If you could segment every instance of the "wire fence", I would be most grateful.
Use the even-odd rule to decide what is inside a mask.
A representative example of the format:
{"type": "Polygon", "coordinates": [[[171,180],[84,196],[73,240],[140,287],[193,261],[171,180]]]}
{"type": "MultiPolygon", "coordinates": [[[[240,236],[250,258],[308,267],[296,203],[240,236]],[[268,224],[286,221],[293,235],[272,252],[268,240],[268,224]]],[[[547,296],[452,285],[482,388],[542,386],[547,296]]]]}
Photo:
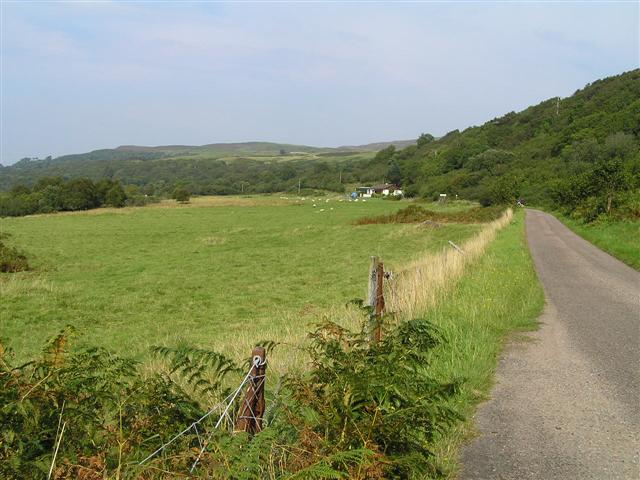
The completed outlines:
{"type": "Polygon", "coordinates": [[[251,364],[249,370],[237,388],[222,401],[213,406],[202,416],[155,450],[138,464],[142,465],[160,455],[169,447],[174,444],[181,438],[187,435],[194,435],[198,443],[198,453],[189,470],[192,474],[203,457],[214,431],[226,428],[231,432],[245,431],[253,434],[262,430],[263,420],[265,409],[264,390],[266,378],[266,356],[264,348],[257,347],[253,349],[251,364]],[[204,437],[205,432],[204,423],[207,419],[216,418],[217,413],[217,419],[211,431],[204,437]],[[236,401],[246,388],[245,393],[239,409],[234,408],[236,401]]]}

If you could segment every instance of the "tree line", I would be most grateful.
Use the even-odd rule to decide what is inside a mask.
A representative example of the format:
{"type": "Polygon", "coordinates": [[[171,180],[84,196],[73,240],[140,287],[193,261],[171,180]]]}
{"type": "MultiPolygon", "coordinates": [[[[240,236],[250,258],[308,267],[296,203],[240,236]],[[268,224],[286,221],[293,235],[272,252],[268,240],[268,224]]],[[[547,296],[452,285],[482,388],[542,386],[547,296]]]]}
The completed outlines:
{"type": "Polygon", "coordinates": [[[41,213],[49,213],[63,211],[87,210],[104,206],[120,208],[126,205],[145,204],[148,200],[135,189],[128,188],[128,193],[120,182],[105,178],[95,182],[86,178],[71,179],[66,181],[59,177],[48,177],[39,179],[32,188],[25,185],[16,185],[8,192],[0,195],[0,216],[20,216],[41,213]]]}

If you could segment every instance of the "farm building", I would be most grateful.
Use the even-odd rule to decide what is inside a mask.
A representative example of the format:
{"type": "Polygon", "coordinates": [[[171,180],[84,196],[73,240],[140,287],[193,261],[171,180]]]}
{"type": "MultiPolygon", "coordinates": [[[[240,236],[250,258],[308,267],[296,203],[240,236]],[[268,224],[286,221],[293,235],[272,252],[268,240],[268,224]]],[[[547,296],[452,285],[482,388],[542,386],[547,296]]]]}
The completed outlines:
{"type": "Polygon", "coordinates": [[[398,185],[385,183],[386,184],[374,185],[372,188],[376,194],[379,194],[385,196],[391,195],[395,196],[399,196],[403,194],[403,192],[398,185]]]}
{"type": "Polygon", "coordinates": [[[371,186],[367,186],[357,187],[355,192],[358,197],[369,198],[373,196],[374,194],[379,195],[386,196],[390,195],[395,196],[399,196],[403,195],[403,191],[397,185],[393,184],[382,184],[371,186]]]}
{"type": "Polygon", "coordinates": [[[373,187],[370,187],[364,186],[362,187],[357,187],[356,190],[357,196],[360,197],[367,198],[371,198],[374,192],[374,191],[373,187]]]}

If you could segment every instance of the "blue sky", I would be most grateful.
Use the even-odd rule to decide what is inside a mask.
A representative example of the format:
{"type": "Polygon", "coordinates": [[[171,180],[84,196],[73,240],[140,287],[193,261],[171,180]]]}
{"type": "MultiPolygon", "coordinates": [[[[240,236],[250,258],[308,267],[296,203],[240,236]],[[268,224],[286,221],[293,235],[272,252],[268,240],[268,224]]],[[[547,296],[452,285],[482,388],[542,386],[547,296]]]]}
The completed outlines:
{"type": "Polygon", "coordinates": [[[11,164],[25,156],[59,155],[122,145],[196,144],[258,140],[329,146],[413,138],[426,131],[438,136],[455,128],[464,128],[554,96],[568,96],[590,81],[639,67],[639,3],[482,3],[167,3],[137,2],[74,3],[2,2],[1,37],[2,118],[0,164],[11,164]]]}

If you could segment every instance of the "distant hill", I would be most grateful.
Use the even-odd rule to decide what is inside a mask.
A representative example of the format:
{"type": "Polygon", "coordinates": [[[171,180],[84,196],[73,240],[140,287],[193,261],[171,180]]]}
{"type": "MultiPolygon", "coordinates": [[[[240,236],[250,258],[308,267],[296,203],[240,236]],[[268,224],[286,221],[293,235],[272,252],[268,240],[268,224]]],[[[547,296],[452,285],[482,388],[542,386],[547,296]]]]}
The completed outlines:
{"type": "Polygon", "coordinates": [[[70,178],[85,177],[95,180],[105,177],[119,180],[125,183],[142,185],[162,179],[163,184],[201,182],[205,179],[220,180],[218,173],[221,160],[226,165],[239,161],[245,164],[256,162],[278,163],[286,161],[296,165],[305,160],[316,160],[326,162],[338,161],[345,162],[371,159],[375,152],[392,144],[400,148],[416,142],[407,141],[380,142],[357,146],[347,146],[335,148],[266,142],[219,143],[201,145],[176,145],[154,146],[123,145],[112,149],[102,149],[84,153],[64,155],[56,158],[38,159],[24,159],[11,166],[0,167],[0,191],[5,191],[18,184],[32,185],[43,177],[54,177],[70,178]],[[207,170],[216,170],[216,179],[208,177],[207,170]],[[195,167],[203,170],[199,176],[192,171],[195,167]]]}
{"type": "Polygon", "coordinates": [[[119,146],[115,150],[123,152],[156,152],[169,154],[173,155],[178,154],[186,155],[195,154],[209,154],[217,156],[232,154],[255,155],[271,155],[278,154],[282,150],[289,152],[295,151],[312,153],[336,150],[332,148],[313,147],[302,145],[285,144],[268,142],[241,142],[239,143],[215,143],[197,146],[193,145],[142,146],[130,145],[119,146]]]}
{"type": "Polygon", "coordinates": [[[218,143],[203,145],[176,145],[154,146],[123,145],[113,149],[101,149],[85,153],[65,155],[56,158],[36,159],[24,159],[11,166],[0,167],[0,191],[6,191],[16,185],[32,186],[40,179],[50,177],[60,177],[64,179],[87,178],[96,181],[103,178],[117,180],[126,185],[137,185],[154,194],[164,194],[169,192],[177,185],[187,185],[193,193],[232,193],[244,190],[261,192],[297,187],[299,179],[304,179],[310,188],[343,189],[341,181],[356,181],[349,174],[352,164],[372,159],[375,154],[375,145],[384,146],[397,142],[385,142],[357,147],[332,148],[267,142],[244,142],[240,143],[218,143]]]}
{"type": "Polygon", "coordinates": [[[385,142],[369,143],[369,144],[354,146],[343,146],[337,147],[337,150],[347,150],[370,151],[379,151],[393,145],[397,149],[401,149],[416,144],[416,140],[414,139],[412,140],[400,140],[385,142]]]}

